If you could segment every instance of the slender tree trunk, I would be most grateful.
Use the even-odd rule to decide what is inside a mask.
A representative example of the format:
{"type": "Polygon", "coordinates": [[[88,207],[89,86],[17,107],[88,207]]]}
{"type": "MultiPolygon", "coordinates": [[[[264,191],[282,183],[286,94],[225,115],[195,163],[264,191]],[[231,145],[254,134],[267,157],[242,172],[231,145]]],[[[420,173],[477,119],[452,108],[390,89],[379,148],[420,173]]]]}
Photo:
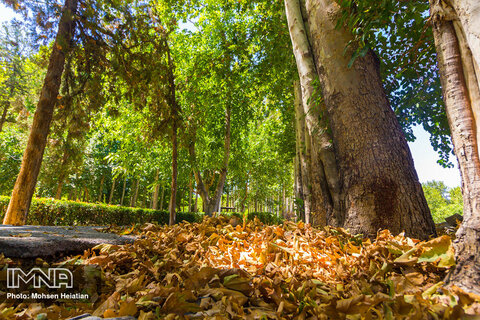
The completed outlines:
{"type": "Polygon", "coordinates": [[[155,188],[153,196],[153,200],[152,209],[157,210],[158,208],[158,201],[160,188],[159,179],[159,169],[157,169],[155,181],[155,188]]]}
{"type": "Polygon", "coordinates": [[[2,114],[0,118],[0,132],[2,132],[4,123],[6,122],[7,113],[10,106],[10,102],[6,101],[5,104],[2,114]]]}
{"type": "Polygon", "coordinates": [[[370,237],[375,237],[379,229],[389,228],[393,233],[405,232],[408,236],[424,239],[435,233],[435,227],[413,164],[413,160],[405,138],[383,89],[379,69],[379,62],[373,52],[369,52],[365,57],[356,59],[352,67],[347,67],[354,47],[353,36],[344,28],[336,28],[341,7],[333,0],[306,0],[306,7],[313,51],[332,135],[336,158],[341,176],[343,214],[340,218],[342,225],[354,233],[361,233],[370,237]],[[345,49],[349,43],[351,45],[344,55],[345,49]]]}
{"type": "Polygon", "coordinates": [[[169,206],[169,214],[170,212],[169,221],[169,225],[175,224],[176,216],[175,210],[176,208],[177,181],[177,160],[178,156],[177,151],[177,122],[175,119],[173,124],[172,145],[172,175],[171,192],[169,206]]]}
{"type": "Polygon", "coordinates": [[[102,202],[103,196],[103,191],[105,176],[105,174],[102,174],[100,185],[98,197],[97,201],[100,202],[102,202]]]}
{"type": "Polygon", "coordinates": [[[73,15],[76,11],[77,7],[77,0],[66,0],[60,20],[59,26],[55,42],[53,46],[43,87],[35,113],[26,149],[23,156],[22,163],[3,222],[5,224],[22,225],[25,223],[34,191],[41,165],[55,105],[57,101],[58,94],[65,62],[65,53],[69,50],[70,44],[70,40],[74,31],[74,26],[73,15]]]}
{"type": "Polygon", "coordinates": [[[87,187],[85,187],[84,190],[84,200],[85,198],[84,202],[89,202],[89,191],[87,187]]]}
{"type": "Polygon", "coordinates": [[[122,194],[120,204],[120,206],[123,206],[125,195],[126,187],[126,183],[127,179],[125,175],[122,189],[122,194]]]}
{"type": "Polygon", "coordinates": [[[191,176],[190,175],[189,184],[189,190],[188,207],[188,212],[192,212],[192,207],[193,189],[193,180],[191,176]]]}
{"type": "Polygon", "coordinates": [[[198,192],[196,192],[195,195],[195,199],[193,212],[198,212],[198,192]]]}
{"type": "Polygon", "coordinates": [[[160,199],[160,203],[159,210],[163,210],[164,206],[164,201],[165,189],[167,188],[163,187],[162,186],[162,190],[160,199]]]}
{"type": "Polygon", "coordinates": [[[116,180],[114,177],[112,180],[112,186],[111,191],[109,197],[108,204],[111,204],[113,199],[115,187],[116,180]]]}
{"type": "Polygon", "coordinates": [[[311,198],[309,176],[309,169],[307,166],[308,162],[307,161],[310,155],[308,146],[310,146],[310,140],[307,141],[308,133],[306,130],[304,121],[305,117],[302,101],[302,93],[300,85],[296,80],[294,87],[295,116],[296,120],[296,131],[298,171],[298,187],[302,189],[299,193],[300,198],[302,201],[302,207],[300,212],[301,219],[308,223],[310,220],[311,204],[311,198]]]}
{"type": "Polygon", "coordinates": [[[454,8],[440,6],[437,1],[431,0],[431,14],[444,100],[455,152],[459,165],[462,181],[462,190],[464,202],[464,219],[456,234],[454,243],[457,266],[447,278],[447,283],[454,284],[467,291],[480,294],[480,166],[478,138],[478,112],[480,108],[480,100],[479,96],[480,88],[478,80],[480,75],[476,58],[480,59],[480,41],[474,37],[480,32],[478,29],[472,29],[471,24],[478,24],[480,16],[480,3],[467,0],[463,1],[451,1],[455,4],[454,8]],[[469,10],[460,10],[463,4],[470,4],[469,10]],[[470,16],[461,17],[469,12],[470,16]]]}
{"type": "Polygon", "coordinates": [[[172,134],[171,138],[172,144],[172,179],[169,209],[169,225],[175,224],[176,220],[176,208],[177,186],[177,182],[178,168],[177,164],[178,158],[178,143],[177,141],[178,129],[180,118],[180,106],[177,101],[176,96],[176,90],[174,74],[174,69],[175,67],[171,55],[170,49],[168,45],[168,38],[165,44],[168,56],[168,77],[169,87],[168,102],[170,107],[172,127],[172,134]]]}

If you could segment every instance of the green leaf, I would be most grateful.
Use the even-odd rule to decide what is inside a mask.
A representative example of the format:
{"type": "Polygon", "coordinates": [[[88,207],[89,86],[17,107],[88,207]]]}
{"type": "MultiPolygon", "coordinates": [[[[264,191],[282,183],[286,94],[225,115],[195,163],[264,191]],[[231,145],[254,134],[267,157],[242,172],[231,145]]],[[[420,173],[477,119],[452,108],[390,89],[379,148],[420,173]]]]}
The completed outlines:
{"type": "Polygon", "coordinates": [[[422,246],[424,251],[418,258],[418,262],[438,262],[437,267],[449,267],[455,265],[454,252],[450,236],[444,235],[444,236],[437,238],[423,244],[422,246]]]}

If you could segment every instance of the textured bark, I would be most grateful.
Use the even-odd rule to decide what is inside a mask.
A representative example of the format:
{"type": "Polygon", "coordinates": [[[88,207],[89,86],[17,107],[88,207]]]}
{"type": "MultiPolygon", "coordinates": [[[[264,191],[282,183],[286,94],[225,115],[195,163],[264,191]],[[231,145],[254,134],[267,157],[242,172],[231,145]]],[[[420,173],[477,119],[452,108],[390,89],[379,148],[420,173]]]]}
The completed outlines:
{"type": "Polygon", "coordinates": [[[203,181],[201,173],[196,164],[195,139],[192,139],[189,148],[190,159],[193,167],[193,171],[198,191],[203,201],[203,209],[205,214],[210,216],[217,211],[221,200],[228,170],[228,165],[230,157],[231,135],[231,111],[228,105],[225,110],[225,125],[224,148],[224,154],[222,166],[219,175],[216,187],[212,197],[210,196],[208,188],[203,181]]]}
{"type": "Polygon", "coordinates": [[[341,209],[340,194],[340,183],[338,169],[332,144],[325,115],[325,106],[319,102],[319,95],[314,84],[317,79],[316,69],[305,25],[299,0],[285,0],[286,14],[301,85],[301,97],[304,113],[305,123],[311,142],[308,147],[311,151],[308,161],[310,169],[310,183],[312,187],[311,200],[314,212],[317,217],[317,224],[325,225],[328,216],[333,224],[341,209]]]}
{"type": "Polygon", "coordinates": [[[70,40],[74,31],[74,22],[72,16],[75,12],[77,7],[77,0],[66,0],[61,17],[57,34],[52,50],[47,71],[37,107],[35,112],[31,130],[29,136],[26,149],[23,156],[21,168],[15,184],[7,211],[3,222],[4,224],[23,225],[26,219],[34,192],[43,157],[54,109],[56,103],[65,62],[65,53],[69,50],[70,40]]]}
{"type": "Polygon", "coordinates": [[[339,171],[343,173],[341,179],[344,215],[339,217],[343,225],[352,232],[374,237],[379,229],[389,228],[394,234],[404,231],[410,236],[424,239],[435,232],[434,224],[413,164],[413,160],[405,138],[390,106],[382,85],[377,59],[371,51],[363,58],[357,58],[352,68],[348,68],[351,52],[344,53],[345,47],[354,37],[344,28],[335,28],[341,10],[334,0],[306,0],[306,7],[312,47],[332,134],[339,171]]]}
{"type": "Polygon", "coordinates": [[[294,94],[296,137],[296,181],[295,179],[296,187],[297,199],[302,200],[303,206],[297,214],[301,219],[307,221],[310,216],[311,200],[308,177],[306,155],[306,139],[305,135],[306,131],[305,124],[305,116],[302,101],[302,93],[299,81],[294,81],[294,94]]]}
{"type": "MultiPolygon", "coordinates": [[[[472,53],[480,54],[480,48],[473,46],[467,41],[469,29],[464,26],[464,19],[460,18],[462,25],[457,25],[450,19],[456,19],[456,12],[451,8],[439,6],[437,1],[431,0],[431,13],[439,67],[444,99],[455,152],[459,165],[462,181],[462,190],[464,202],[464,219],[457,233],[454,243],[457,266],[447,278],[447,282],[458,286],[467,291],[480,294],[480,165],[477,136],[478,132],[478,120],[474,109],[479,107],[480,101],[475,91],[479,91],[478,81],[471,81],[477,77],[475,64],[472,53]]],[[[477,4],[477,15],[480,11],[480,4],[477,4]]],[[[458,6],[459,1],[455,1],[458,6]]]]}

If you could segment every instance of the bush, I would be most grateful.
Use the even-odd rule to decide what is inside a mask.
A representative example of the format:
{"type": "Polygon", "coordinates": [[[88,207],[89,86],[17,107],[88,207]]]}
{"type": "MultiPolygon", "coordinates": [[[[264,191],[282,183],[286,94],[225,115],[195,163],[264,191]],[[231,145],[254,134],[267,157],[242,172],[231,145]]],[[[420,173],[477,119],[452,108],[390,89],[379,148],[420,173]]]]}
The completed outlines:
{"type": "MultiPolygon", "coordinates": [[[[148,223],[168,224],[169,218],[169,212],[165,211],[140,208],[123,207],[114,205],[98,204],[71,201],[57,200],[46,198],[33,198],[27,221],[27,225],[117,225],[121,226],[148,223]]],[[[282,219],[271,213],[265,212],[252,212],[248,214],[248,219],[252,219],[256,217],[265,224],[278,224],[282,222],[282,219]]],[[[185,212],[177,212],[177,221],[198,222],[203,219],[203,213],[185,212]]],[[[0,196],[0,217],[2,221],[10,198],[5,196],[0,196]]],[[[242,213],[230,213],[226,215],[234,214],[243,219],[242,213]]]]}
{"type": "MultiPolygon", "coordinates": [[[[122,225],[142,224],[148,222],[162,224],[168,224],[169,218],[169,213],[165,211],[137,208],[124,207],[111,205],[86,203],[82,202],[56,200],[45,198],[33,198],[26,224],[33,225],[122,225]]],[[[177,221],[197,222],[202,220],[203,214],[199,213],[191,213],[177,212],[177,221]]],[[[8,205],[9,197],[0,196],[0,212],[2,220],[8,205]]]]}

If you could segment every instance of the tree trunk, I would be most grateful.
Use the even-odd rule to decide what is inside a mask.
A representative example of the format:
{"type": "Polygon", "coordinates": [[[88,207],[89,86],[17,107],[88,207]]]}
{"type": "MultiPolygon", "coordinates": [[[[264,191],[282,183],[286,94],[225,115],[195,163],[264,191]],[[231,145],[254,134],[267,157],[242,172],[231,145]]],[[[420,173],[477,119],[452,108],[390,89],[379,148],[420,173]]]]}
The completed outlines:
{"type": "Polygon", "coordinates": [[[348,65],[354,47],[353,36],[344,28],[336,28],[341,9],[334,0],[306,0],[306,8],[314,56],[332,135],[337,164],[341,177],[343,214],[339,218],[342,225],[353,233],[361,233],[370,237],[375,237],[378,230],[387,228],[394,234],[404,231],[409,236],[424,239],[435,232],[435,227],[413,164],[409,148],[382,86],[377,57],[370,51],[362,58],[357,58],[350,69],[348,65]],[[349,50],[344,53],[349,43],[349,50]]]}
{"type": "Polygon", "coordinates": [[[112,186],[111,191],[109,197],[108,204],[111,204],[113,199],[114,194],[115,186],[116,179],[114,177],[112,180],[112,186]]]}
{"type": "Polygon", "coordinates": [[[479,89],[478,80],[480,75],[478,66],[480,51],[478,39],[474,39],[475,31],[478,36],[479,29],[471,29],[471,24],[479,24],[480,4],[469,0],[463,1],[463,5],[470,3],[469,10],[460,10],[462,1],[454,1],[454,7],[441,8],[436,1],[431,0],[431,13],[433,23],[433,30],[444,99],[455,152],[459,165],[462,181],[462,190],[464,202],[464,217],[461,225],[457,232],[454,243],[457,266],[447,278],[448,284],[454,284],[465,290],[473,293],[480,294],[480,167],[478,137],[478,111],[480,107],[479,89]],[[462,16],[466,13],[477,13],[476,21],[474,16],[462,16]],[[458,16],[461,25],[456,22],[451,22],[458,16]]]}
{"type": "Polygon", "coordinates": [[[105,179],[105,174],[102,174],[100,185],[98,197],[98,202],[102,202],[103,194],[104,181],[105,179]]]}
{"type": "Polygon", "coordinates": [[[308,36],[308,31],[305,25],[299,0],[285,0],[286,14],[299,76],[300,78],[301,92],[300,99],[302,104],[305,126],[310,139],[310,144],[305,146],[310,150],[309,156],[305,159],[309,168],[308,172],[309,180],[307,185],[310,186],[311,191],[303,196],[310,196],[305,213],[306,219],[310,220],[310,212],[312,208],[315,213],[317,225],[325,225],[329,216],[330,224],[337,224],[337,218],[341,209],[340,184],[338,169],[332,144],[332,138],[328,132],[328,128],[325,107],[316,91],[314,84],[317,80],[316,69],[308,36]]]}
{"type": "Polygon", "coordinates": [[[164,201],[165,189],[167,188],[163,187],[162,190],[160,199],[160,203],[159,210],[163,210],[164,205],[164,201]]]}
{"type": "Polygon", "coordinates": [[[188,207],[188,212],[192,212],[192,206],[193,190],[193,185],[192,178],[190,175],[189,184],[189,190],[188,207]]]}
{"type": "Polygon", "coordinates": [[[302,207],[300,211],[300,215],[301,219],[308,223],[310,222],[311,200],[310,186],[309,179],[310,175],[308,174],[307,159],[309,155],[307,148],[307,141],[306,141],[308,133],[305,127],[305,116],[302,101],[302,93],[300,85],[298,81],[294,81],[294,86],[295,117],[296,121],[296,134],[298,170],[298,186],[301,190],[299,190],[299,197],[302,201],[302,207]]]}
{"type": "Polygon", "coordinates": [[[157,169],[155,181],[155,188],[153,196],[153,200],[152,209],[157,210],[158,208],[158,202],[160,187],[159,180],[159,169],[157,169]]]}
{"type": "Polygon", "coordinates": [[[170,106],[172,126],[172,179],[170,200],[169,207],[169,225],[175,224],[176,220],[176,208],[177,186],[177,182],[178,168],[177,164],[178,158],[178,145],[177,138],[178,132],[180,107],[176,99],[176,91],[174,75],[174,66],[167,40],[166,41],[166,46],[168,57],[168,62],[169,66],[168,71],[169,91],[168,100],[170,106]]]}
{"type": "Polygon", "coordinates": [[[195,195],[195,199],[193,212],[198,212],[198,192],[196,192],[195,195]]]}
{"type": "Polygon", "coordinates": [[[10,106],[10,102],[6,101],[5,104],[2,114],[0,118],[0,132],[2,132],[4,123],[6,122],[7,113],[10,106]]]}
{"type": "Polygon", "coordinates": [[[85,187],[84,190],[84,202],[89,202],[89,191],[87,187],[85,187]]]}
{"type": "Polygon", "coordinates": [[[169,225],[175,224],[176,216],[176,211],[175,213],[176,205],[177,181],[177,160],[178,156],[177,149],[177,121],[174,121],[173,125],[172,144],[172,175],[171,192],[169,206],[169,225]]]}
{"type": "Polygon", "coordinates": [[[120,204],[120,206],[123,206],[125,194],[126,188],[126,183],[127,179],[125,175],[122,189],[122,194],[120,204]]]}
{"type": "Polygon", "coordinates": [[[74,26],[73,15],[77,8],[77,0],[66,0],[60,21],[55,42],[53,46],[46,75],[35,113],[26,149],[23,156],[22,163],[3,222],[4,224],[21,225],[25,223],[34,191],[41,165],[55,105],[57,101],[65,60],[65,53],[69,50],[70,44],[70,40],[74,31],[74,26]]]}

